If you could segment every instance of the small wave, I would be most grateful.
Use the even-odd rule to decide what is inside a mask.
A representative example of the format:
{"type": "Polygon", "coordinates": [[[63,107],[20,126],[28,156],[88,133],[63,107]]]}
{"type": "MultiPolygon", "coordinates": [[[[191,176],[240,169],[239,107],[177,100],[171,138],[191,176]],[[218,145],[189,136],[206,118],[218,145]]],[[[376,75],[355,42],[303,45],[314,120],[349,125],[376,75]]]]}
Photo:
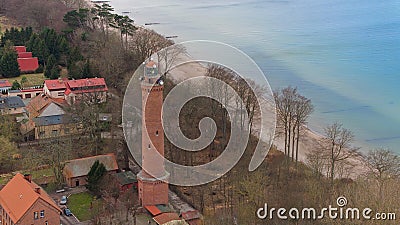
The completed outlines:
{"type": "Polygon", "coordinates": [[[380,138],[370,139],[364,140],[367,142],[373,142],[388,141],[398,139],[400,139],[400,136],[394,136],[392,137],[384,137],[380,138]]]}
{"type": "Polygon", "coordinates": [[[321,112],[325,114],[332,113],[345,112],[350,111],[363,110],[371,107],[369,106],[358,106],[360,107],[355,107],[344,109],[340,109],[327,111],[321,112]]]}

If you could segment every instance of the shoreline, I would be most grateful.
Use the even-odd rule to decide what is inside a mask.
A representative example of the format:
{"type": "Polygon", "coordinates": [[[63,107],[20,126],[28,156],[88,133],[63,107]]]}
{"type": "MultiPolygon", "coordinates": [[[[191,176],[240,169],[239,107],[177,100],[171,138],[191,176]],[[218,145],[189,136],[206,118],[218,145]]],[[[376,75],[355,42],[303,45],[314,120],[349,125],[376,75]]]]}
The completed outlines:
{"type": "MultiPolygon", "coordinates": [[[[320,141],[326,137],[324,135],[308,127],[303,126],[305,133],[300,140],[299,145],[299,161],[307,165],[307,154],[311,152],[314,147],[312,146],[318,146],[320,141]]],[[[188,76],[186,75],[190,73],[190,77],[195,77],[200,75],[204,75],[206,68],[202,65],[198,63],[196,67],[194,68],[192,63],[190,63],[185,65],[181,65],[179,69],[174,69],[174,73],[171,72],[170,74],[174,82],[179,81],[188,76]]],[[[355,159],[348,160],[355,165],[352,170],[348,175],[348,177],[354,179],[358,177],[364,173],[367,169],[362,159],[359,157],[355,159]]],[[[276,146],[279,151],[283,152],[284,146],[284,142],[283,137],[275,136],[272,144],[276,146]]],[[[182,61],[191,60],[191,57],[185,54],[185,56],[178,59],[178,61],[182,61]]],[[[87,6],[92,7],[96,4],[89,0],[85,0],[87,6]]],[[[254,127],[254,131],[257,132],[257,137],[260,128],[254,127]]],[[[263,137],[259,137],[260,141],[264,141],[263,137]]],[[[113,5],[111,2],[107,4],[113,5]]]]}

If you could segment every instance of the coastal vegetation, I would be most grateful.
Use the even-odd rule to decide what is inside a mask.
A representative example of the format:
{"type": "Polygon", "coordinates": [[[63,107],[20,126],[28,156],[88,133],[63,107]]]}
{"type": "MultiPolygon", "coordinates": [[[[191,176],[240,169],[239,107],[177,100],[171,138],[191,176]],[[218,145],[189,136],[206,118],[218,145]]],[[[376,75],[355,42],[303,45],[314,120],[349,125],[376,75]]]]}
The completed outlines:
{"type": "MultiPolygon", "coordinates": [[[[22,82],[22,77],[12,78],[22,86],[43,81],[44,77],[54,79],[62,76],[62,69],[67,69],[67,77],[77,79],[97,76],[105,78],[113,96],[107,104],[102,105],[78,104],[71,108],[69,113],[79,112],[83,128],[82,136],[42,143],[38,146],[18,146],[20,139],[14,118],[0,116],[0,173],[7,173],[17,170],[32,170],[46,165],[46,176],[51,175],[56,186],[61,187],[64,181],[61,174],[64,162],[69,159],[107,152],[115,152],[120,163],[129,169],[130,153],[123,140],[102,140],[100,133],[105,128],[97,119],[99,113],[105,111],[113,114],[113,120],[109,125],[111,131],[116,131],[121,123],[121,112],[122,98],[129,79],[139,65],[157,51],[174,43],[153,31],[135,26],[133,19],[126,16],[114,14],[112,6],[105,4],[89,7],[84,1],[74,0],[53,1],[35,0],[29,1],[13,0],[1,8],[4,15],[18,21],[21,28],[13,28],[6,30],[1,39],[4,62],[10,62],[16,58],[9,50],[11,45],[26,45],[39,59],[43,72],[37,76],[39,81],[31,82],[33,74],[26,75],[28,82],[22,82]],[[22,159],[12,156],[21,153],[22,159]]],[[[364,150],[353,146],[354,134],[340,123],[329,124],[325,129],[325,137],[316,145],[311,145],[305,161],[300,160],[299,143],[306,139],[307,121],[314,109],[312,102],[293,86],[274,91],[278,117],[278,135],[284,139],[284,149],[278,149],[276,144],[271,148],[266,160],[256,171],[248,172],[248,165],[258,139],[253,132],[243,158],[230,172],[212,183],[195,187],[185,187],[171,186],[171,189],[205,215],[205,224],[359,224],[377,224],[372,221],[339,220],[335,221],[326,218],[317,222],[310,220],[278,220],[264,221],[257,218],[254,213],[266,203],[274,207],[310,207],[321,208],[336,204],[336,197],[347,196],[350,207],[371,208],[377,212],[394,212],[400,215],[398,207],[400,178],[400,158],[390,150],[382,149],[364,150]],[[351,160],[361,158],[366,171],[355,171],[351,160]]],[[[167,158],[182,165],[197,165],[207,163],[220,155],[230,138],[230,119],[220,103],[206,98],[198,98],[185,104],[180,117],[181,130],[191,139],[199,136],[198,122],[206,116],[213,118],[218,127],[216,139],[204,151],[192,153],[178,149],[166,140],[165,147],[167,158]]],[[[91,194],[77,194],[70,197],[70,208],[81,220],[92,219],[93,224],[112,224],[105,218],[112,219],[117,210],[112,205],[99,201],[89,215],[87,213],[93,199],[91,194]]],[[[251,123],[258,115],[259,109],[254,93],[249,92],[245,82],[224,68],[210,65],[206,75],[227,81],[246,101],[246,111],[251,117],[249,127],[253,128],[251,123]]],[[[135,203],[137,196],[118,196],[110,186],[97,186],[100,173],[95,176],[93,191],[114,199],[126,208],[126,219],[131,214],[135,215],[137,207],[135,203]]],[[[166,77],[165,94],[176,84],[167,76],[168,68],[161,73],[166,77]]],[[[16,70],[8,67],[8,63],[6,68],[12,72],[5,72],[6,76],[18,76],[16,70]]],[[[0,6],[4,5],[7,0],[0,0],[0,6]]]]}

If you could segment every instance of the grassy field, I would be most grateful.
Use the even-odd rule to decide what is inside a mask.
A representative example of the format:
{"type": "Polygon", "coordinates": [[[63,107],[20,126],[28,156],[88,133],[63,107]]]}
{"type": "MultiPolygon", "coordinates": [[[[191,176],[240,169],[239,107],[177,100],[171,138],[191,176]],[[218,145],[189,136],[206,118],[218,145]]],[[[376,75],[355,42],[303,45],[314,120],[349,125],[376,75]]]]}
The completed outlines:
{"type": "Polygon", "coordinates": [[[95,206],[98,202],[96,201],[102,201],[100,200],[95,200],[93,195],[89,193],[85,192],[82,193],[74,194],[68,197],[68,207],[75,216],[81,221],[86,221],[91,219],[91,215],[90,210],[91,206],[95,207],[95,206]]]}
{"type": "Polygon", "coordinates": [[[40,85],[43,85],[45,78],[43,73],[39,73],[37,74],[24,74],[18,77],[10,78],[4,78],[0,79],[1,80],[7,80],[12,84],[16,79],[21,85],[21,81],[22,77],[26,77],[27,78],[27,82],[23,84],[23,87],[28,87],[40,85]]]}
{"type": "MultiPolygon", "coordinates": [[[[24,174],[30,174],[32,175],[32,179],[33,181],[46,177],[51,177],[53,176],[53,172],[51,168],[47,168],[45,169],[36,170],[30,171],[18,171],[19,173],[24,174]]],[[[15,175],[12,173],[8,173],[10,174],[1,174],[0,177],[0,185],[4,185],[15,175]]]]}

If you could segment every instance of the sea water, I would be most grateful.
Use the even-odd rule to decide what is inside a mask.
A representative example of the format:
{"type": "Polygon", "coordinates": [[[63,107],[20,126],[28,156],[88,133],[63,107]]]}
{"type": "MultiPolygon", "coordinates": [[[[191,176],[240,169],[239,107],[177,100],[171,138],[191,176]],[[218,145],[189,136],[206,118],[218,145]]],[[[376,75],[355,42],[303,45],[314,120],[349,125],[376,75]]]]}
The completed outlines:
{"type": "Polygon", "coordinates": [[[375,1],[351,0],[333,0],[329,1],[313,0],[273,0],[269,1],[251,0],[168,0],[141,1],[137,0],[112,0],[111,3],[119,13],[128,12],[137,24],[161,23],[147,27],[155,30],[166,36],[177,36],[176,42],[190,40],[204,39],[224,42],[239,48],[253,58],[266,75],[273,89],[289,86],[298,87],[299,92],[312,100],[316,110],[309,120],[309,127],[322,134],[325,126],[336,121],[341,122],[347,128],[354,132],[356,138],[355,145],[360,146],[364,152],[377,147],[386,147],[400,154],[400,1],[395,0],[375,1]]]}

